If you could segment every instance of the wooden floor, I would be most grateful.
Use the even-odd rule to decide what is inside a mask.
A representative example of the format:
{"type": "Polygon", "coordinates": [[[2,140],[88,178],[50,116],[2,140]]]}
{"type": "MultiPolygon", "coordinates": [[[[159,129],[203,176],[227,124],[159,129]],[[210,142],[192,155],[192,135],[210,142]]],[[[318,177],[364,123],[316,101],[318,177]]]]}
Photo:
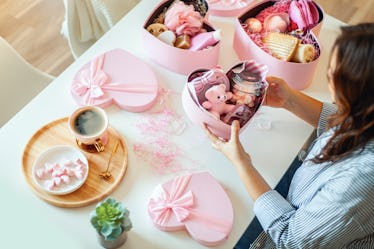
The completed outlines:
{"type": "MultiPolygon", "coordinates": [[[[67,41],[60,34],[61,25],[64,18],[65,8],[64,10],[63,0],[0,0],[0,35],[4,38],[28,61],[36,67],[46,72],[57,76],[68,66],[73,62],[73,58],[71,54],[67,41]]],[[[349,24],[354,24],[360,22],[374,22],[374,0],[315,0],[322,6],[326,13],[349,24]]],[[[149,2],[155,0],[145,0],[149,2]]]]}

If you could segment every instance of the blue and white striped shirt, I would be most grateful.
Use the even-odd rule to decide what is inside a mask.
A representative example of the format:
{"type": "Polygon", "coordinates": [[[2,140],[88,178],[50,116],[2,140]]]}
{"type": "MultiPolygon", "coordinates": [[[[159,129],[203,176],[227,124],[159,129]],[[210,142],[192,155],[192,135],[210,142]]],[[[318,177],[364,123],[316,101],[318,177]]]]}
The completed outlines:
{"type": "Polygon", "coordinates": [[[363,151],[357,151],[348,157],[334,163],[329,162],[320,164],[315,164],[309,160],[319,153],[333,133],[331,129],[325,132],[327,117],[336,111],[336,105],[324,103],[319,122],[316,141],[307,156],[305,161],[296,172],[292,180],[287,198],[283,198],[277,191],[272,190],[265,193],[257,199],[254,205],[254,211],[266,233],[262,233],[251,246],[251,248],[359,248],[374,248],[374,141],[369,142],[363,151]]]}

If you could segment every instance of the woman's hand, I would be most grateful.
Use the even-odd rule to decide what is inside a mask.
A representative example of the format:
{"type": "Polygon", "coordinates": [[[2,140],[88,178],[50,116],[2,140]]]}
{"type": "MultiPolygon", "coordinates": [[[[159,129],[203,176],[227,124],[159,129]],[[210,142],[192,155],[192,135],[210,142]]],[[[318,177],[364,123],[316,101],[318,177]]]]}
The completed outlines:
{"type": "Polygon", "coordinates": [[[224,141],[220,139],[209,131],[206,124],[203,124],[203,128],[207,134],[214,148],[222,152],[232,163],[235,167],[246,189],[251,197],[254,201],[260,196],[271,189],[270,187],[254,167],[252,164],[251,159],[248,153],[246,153],[239,139],[239,123],[236,119],[231,126],[231,136],[228,141],[224,141]]]}
{"type": "Polygon", "coordinates": [[[264,105],[275,107],[281,107],[293,113],[302,119],[310,124],[314,127],[317,127],[321,111],[323,106],[322,102],[311,97],[299,91],[292,89],[283,79],[273,76],[269,76],[265,79],[268,81],[269,85],[267,92],[265,96],[264,105]]]}
{"type": "Polygon", "coordinates": [[[215,135],[208,129],[206,123],[203,124],[203,128],[211,142],[213,147],[221,152],[235,165],[245,162],[251,162],[251,159],[248,153],[246,153],[239,139],[239,132],[240,128],[239,123],[236,119],[231,126],[231,136],[228,141],[224,141],[215,135]]]}
{"type": "Polygon", "coordinates": [[[289,103],[291,96],[293,91],[283,79],[273,76],[268,76],[266,79],[269,84],[265,98],[264,104],[268,106],[275,107],[281,107],[286,108],[289,103]]]}

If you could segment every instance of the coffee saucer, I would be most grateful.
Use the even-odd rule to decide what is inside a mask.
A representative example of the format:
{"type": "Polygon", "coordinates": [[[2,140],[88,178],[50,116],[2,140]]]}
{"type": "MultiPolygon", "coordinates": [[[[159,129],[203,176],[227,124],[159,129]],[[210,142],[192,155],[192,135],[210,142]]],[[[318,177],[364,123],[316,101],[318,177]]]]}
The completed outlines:
{"type": "MultiPolygon", "coordinates": [[[[94,144],[87,144],[83,143],[77,139],[75,139],[76,143],[80,149],[81,149],[86,152],[93,153],[100,153],[94,144]]],[[[102,144],[104,147],[102,153],[105,149],[105,145],[108,143],[109,137],[109,136],[106,132],[102,138],[101,137],[102,143],[102,144]]]]}

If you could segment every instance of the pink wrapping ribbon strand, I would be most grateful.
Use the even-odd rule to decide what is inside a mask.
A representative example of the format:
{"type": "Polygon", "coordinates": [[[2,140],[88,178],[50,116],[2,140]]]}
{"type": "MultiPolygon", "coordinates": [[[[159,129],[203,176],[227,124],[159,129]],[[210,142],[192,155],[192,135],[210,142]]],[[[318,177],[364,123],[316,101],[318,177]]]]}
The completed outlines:
{"type": "Polygon", "coordinates": [[[229,6],[245,6],[249,3],[248,2],[247,0],[208,0],[209,4],[217,4],[229,6]]]}
{"type": "Polygon", "coordinates": [[[183,176],[179,176],[173,180],[171,189],[169,194],[163,187],[157,195],[151,198],[148,208],[150,213],[154,214],[153,222],[161,226],[165,226],[171,215],[174,214],[177,220],[182,223],[195,216],[197,222],[205,224],[209,228],[222,233],[227,234],[231,228],[230,222],[213,216],[205,212],[202,212],[194,208],[194,197],[191,190],[185,192],[191,178],[191,174],[183,176]]]}
{"type": "Polygon", "coordinates": [[[233,71],[235,73],[242,73],[249,72],[258,76],[263,81],[264,81],[268,71],[268,67],[264,64],[257,63],[256,61],[252,60],[248,60],[241,65],[241,67],[234,68],[233,71]]]}
{"type": "Polygon", "coordinates": [[[104,54],[97,57],[91,61],[89,69],[82,70],[79,74],[77,79],[74,80],[72,84],[72,92],[79,96],[83,96],[83,104],[88,105],[93,104],[95,99],[98,99],[105,95],[105,91],[112,91],[132,93],[141,94],[148,94],[154,92],[153,86],[148,85],[139,83],[128,84],[124,84],[117,82],[111,82],[109,77],[106,72],[102,70],[105,58],[104,54]]]}
{"type": "Polygon", "coordinates": [[[223,83],[227,86],[229,86],[229,80],[223,70],[219,68],[214,68],[206,72],[201,76],[197,77],[190,81],[190,84],[194,86],[196,93],[203,91],[206,85],[214,85],[219,83],[223,83]]]}

